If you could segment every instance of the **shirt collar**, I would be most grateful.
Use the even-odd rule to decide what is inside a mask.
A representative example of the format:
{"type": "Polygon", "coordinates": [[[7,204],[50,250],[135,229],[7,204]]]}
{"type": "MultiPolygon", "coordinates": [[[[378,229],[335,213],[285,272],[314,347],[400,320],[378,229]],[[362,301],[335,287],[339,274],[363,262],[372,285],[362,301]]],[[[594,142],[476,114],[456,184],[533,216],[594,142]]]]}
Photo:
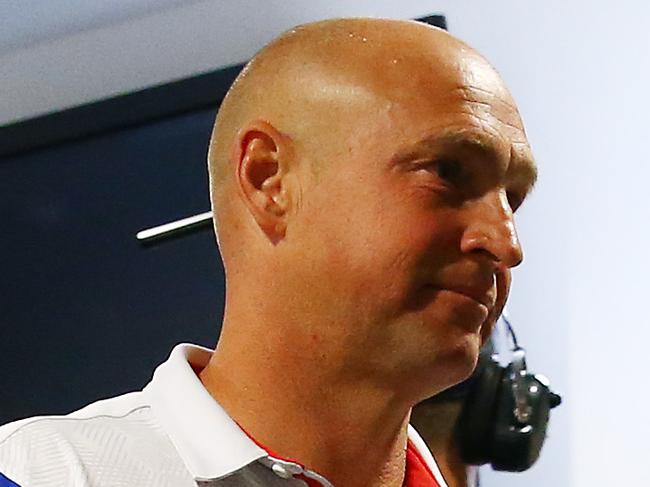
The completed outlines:
{"type": "Polygon", "coordinates": [[[428,467],[436,480],[440,487],[448,487],[437,464],[425,442],[414,428],[409,423],[408,428],[408,438],[428,467]]]}
{"type": "MultiPolygon", "coordinates": [[[[265,450],[254,442],[237,424],[209,393],[200,381],[193,369],[202,369],[208,364],[213,350],[190,344],[178,344],[172,351],[167,361],[157,367],[151,381],[144,390],[152,407],[152,411],[171,440],[192,475],[199,480],[212,480],[224,477],[257,460],[271,458],[265,450]]],[[[408,424],[408,437],[431,471],[441,487],[448,487],[435,461],[424,441],[413,427],[408,424]]],[[[321,476],[321,482],[327,484],[321,476]]]]}
{"type": "Polygon", "coordinates": [[[143,390],[148,397],[154,414],[169,437],[194,478],[204,480],[221,478],[259,459],[268,456],[266,452],[249,438],[203,386],[192,367],[201,369],[207,365],[212,353],[210,349],[188,344],[180,344],[173,349],[168,360],[162,364],[155,370],[152,381],[143,390]]]}

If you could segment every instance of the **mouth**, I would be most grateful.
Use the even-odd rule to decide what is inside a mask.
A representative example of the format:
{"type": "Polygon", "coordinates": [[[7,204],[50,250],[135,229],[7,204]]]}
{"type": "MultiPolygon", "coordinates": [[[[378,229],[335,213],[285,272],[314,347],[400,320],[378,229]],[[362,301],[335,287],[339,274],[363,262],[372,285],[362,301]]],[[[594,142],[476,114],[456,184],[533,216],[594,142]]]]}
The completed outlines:
{"type": "Polygon", "coordinates": [[[444,313],[449,324],[455,323],[467,331],[473,333],[479,333],[483,324],[490,314],[493,308],[493,301],[490,294],[486,293],[479,295],[474,293],[470,294],[467,290],[456,287],[427,285],[422,288],[423,292],[420,296],[419,308],[423,309],[433,302],[441,298],[439,311],[444,313]]]}
{"type": "Polygon", "coordinates": [[[469,295],[465,292],[452,289],[446,289],[448,291],[463,297],[465,299],[469,300],[475,304],[479,305],[480,307],[484,308],[488,315],[492,307],[488,304],[486,299],[478,299],[474,297],[469,295]]]}
{"type": "Polygon", "coordinates": [[[442,287],[429,285],[425,288],[435,291],[447,291],[459,295],[472,301],[484,307],[489,311],[493,308],[495,301],[494,295],[491,291],[485,292],[480,290],[464,287],[466,288],[456,287],[442,287]]]}

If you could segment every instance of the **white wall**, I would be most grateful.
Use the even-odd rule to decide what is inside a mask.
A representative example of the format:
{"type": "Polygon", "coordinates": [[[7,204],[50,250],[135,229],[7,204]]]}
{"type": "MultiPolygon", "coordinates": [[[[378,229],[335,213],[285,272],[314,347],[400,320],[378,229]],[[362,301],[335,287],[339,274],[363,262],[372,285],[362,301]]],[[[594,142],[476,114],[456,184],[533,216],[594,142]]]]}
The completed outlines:
{"type": "MultiPolygon", "coordinates": [[[[568,485],[579,487],[610,485],[650,485],[650,474],[645,462],[650,449],[646,441],[650,427],[644,413],[650,394],[644,386],[650,336],[650,321],[647,314],[650,235],[650,206],[646,199],[650,170],[645,149],[647,116],[650,105],[644,91],[650,84],[650,63],[646,50],[650,42],[647,26],[650,6],[637,2],[575,2],[510,2],[492,2],[493,14],[467,6],[444,9],[450,16],[450,29],[481,49],[503,73],[520,105],[540,168],[539,186],[519,218],[519,228],[527,251],[526,262],[516,274],[510,313],[518,320],[521,335],[530,352],[530,363],[554,378],[557,386],[565,392],[566,403],[553,417],[551,436],[539,464],[530,474],[530,481],[515,482],[519,485],[568,485]],[[556,467],[562,472],[562,484],[554,480],[556,467]]],[[[516,485],[505,481],[490,478],[490,485],[516,485]]]]}
{"type": "Polygon", "coordinates": [[[644,413],[650,394],[644,385],[650,337],[650,321],[647,316],[650,234],[647,194],[650,175],[646,146],[646,119],[650,105],[645,92],[650,83],[648,18],[650,7],[644,2],[576,1],[469,1],[379,0],[311,2],[295,0],[256,0],[190,2],[179,7],[171,0],[159,11],[137,10],[138,15],[118,17],[89,30],[73,26],[51,30],[61,35],[26,43],[22,49],[8,49],[0,58],[0,123],[96,99],[209,70],[217,66],[243,60],[280,31],[300,22],[341,15],[371,15],[407,18],[440,12],[447,14],[450,30],[483,52],[501,72],[518,100],[541,171],[537,190],[522,209],[518,222],[526,253],[525,263],[516,271],[509,312],[529,353],[529,366],[545,373],[565,396],[565,404],[553,413],[549,437],[539,463],[530,471],[519,475],[484,472],[484,487],[650,485],[646,460],[650,427],[644,413]]]}

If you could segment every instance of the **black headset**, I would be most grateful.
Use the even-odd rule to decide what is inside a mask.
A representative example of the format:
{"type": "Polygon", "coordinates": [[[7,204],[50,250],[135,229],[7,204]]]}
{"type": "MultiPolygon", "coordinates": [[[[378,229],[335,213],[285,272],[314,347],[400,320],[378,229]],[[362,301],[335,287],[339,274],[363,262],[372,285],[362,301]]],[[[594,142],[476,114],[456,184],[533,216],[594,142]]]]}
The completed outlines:
{"type": "Polygon", "coordinates": [[[519,346],[512,326],[504,312],[500,319],[506,326],[512,345],[512,357],[507,366],[501,366],[499,353],[495,351],[494,334],[482,349],[476,370],[468,380],[432,398],[436,401],[464,398],[463,407],[457,422],[455,434],[462,462],[473,465],[491,464],[492,468],[499,471],[521,472],[531,467],[538,458],[545,439],[550,410],[562,402],[561,396],[551,391],[549,381],[544,376],[530,373],[527,368],[524,349],[519,346]]]}

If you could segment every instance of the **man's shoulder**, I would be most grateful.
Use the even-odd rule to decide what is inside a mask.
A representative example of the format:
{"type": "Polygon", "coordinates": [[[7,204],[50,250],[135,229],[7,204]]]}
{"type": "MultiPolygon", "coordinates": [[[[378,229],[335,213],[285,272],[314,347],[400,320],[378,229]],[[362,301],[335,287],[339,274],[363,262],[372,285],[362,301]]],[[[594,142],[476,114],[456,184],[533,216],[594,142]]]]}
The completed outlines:
{"type": "Polygon", "coordinates": [[[35,416],[19,420],[0,426],[0,459],[7,446],[22,441],[37,441],[40,445],[50,437],[54,438],[67,435],[72,431],[84,430],[88,424],[91,428],[100,427],[111,422],[110,419],[123,419],[128,422],[138,416],[138,410],[144,411],[149,408],[139,392],[136,392],[94,402],[78,410],[66,415],[35,416]]]}
{"type": "Polygon", "coordinates": [[[128,474],[129,465],[139,464],[145,467],[160,467],[165,471],[179,462],[173,447],[159,426],[142,392],[135,392],[112,398],[98,401],[65,416],[41,416],[20,420],[0,427],[0,472],[19,485],[41,486],[58,485],[81,486],[96,484],[97,476],[108,474],[106,466],[116,472],[121,468],[121,475],[128,474]],[[160,458],[146,453],[160,449],[160,458]]]}

